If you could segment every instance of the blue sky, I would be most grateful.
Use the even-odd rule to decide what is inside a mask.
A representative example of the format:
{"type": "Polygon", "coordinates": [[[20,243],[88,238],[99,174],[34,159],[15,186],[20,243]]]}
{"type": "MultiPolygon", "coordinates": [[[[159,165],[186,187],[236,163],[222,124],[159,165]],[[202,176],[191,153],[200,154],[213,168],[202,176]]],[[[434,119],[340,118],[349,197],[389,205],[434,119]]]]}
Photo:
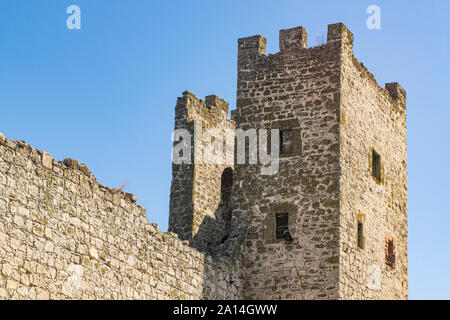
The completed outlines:
{"type": "Polygon", "coordinates": [[[268,39],[268,53],[278,52],[278,30],[302,25],[308,30],[309,44],[314,46],[317,38],[326,38],[327,24],[344,22],[355,36],[354,55],[364,63],[380,83],[399,81],[408,93],[409,253],[410,299],[450,299],[450,214],[449,160],[450,42],[448,16],[450,12],[450,1],[276,1],[228,1],[69,0],[2,0],[0,6],[0,130],[10,139],[26,141],[36,148],[50,152],[55,159],[74,158],[88,165],[101,184],[118,188],[123,181],[127,182],[126,191],[137,194],[138,203],[147,208],[149,220],[158,223],[162,230],[167,228],[171,167],[170,158],[175,100],[186,88],[200,97],[214,93],[230,102],[231,109],[235,108],[237,38],[260,34],[268,39]],[[381,7],[382,30],[368,30],[366,26],[366,8],[373,3],[381,7]],[[66,25],[66,8],[73,3],[81,8],[82,30],[67,30],[66,25]]]}

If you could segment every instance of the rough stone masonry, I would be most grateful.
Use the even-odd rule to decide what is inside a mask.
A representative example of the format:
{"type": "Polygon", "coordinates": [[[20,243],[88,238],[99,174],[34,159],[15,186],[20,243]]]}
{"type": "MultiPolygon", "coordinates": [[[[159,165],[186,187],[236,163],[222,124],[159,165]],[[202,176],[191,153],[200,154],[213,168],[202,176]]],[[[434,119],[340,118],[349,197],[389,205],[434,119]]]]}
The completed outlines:
{"type": "MultiPolygon", "coordinates": [[[[328,25],[327,44],[308,48],[306,30],[302,27],[280,31],[280,52],[266,55],[266,38],[259,36],[238,39],[237,106],[228,120],[228,103],[216,96],[209,96],[203,101],[186,91],[178,100],[175,111],[175,129],[185,129],[192,134],[191,146],[194,162],[173,164],[169,220],[169,232],[162,232],[147,221],[144,208],[138,205],[134,195],[100,185],[86,166],[72,159],[56,162],[48,153],[34,149],[24,142],[10,140],[0,134],[0,299],[408,299],[406,128],[406,93],[398,83],[390,83],[381,88],[372,75],[353,55],[353,36],[343,24],[328,25]],[[235,129],[278,129],[280,134],[279,172],[274,175],[261,175],[262,164],[214,163],[196,160],[215,137],[198,135],[198,131],[214,128],[219,136],[235,129]]],[[[221,150],[227,156],[236,154],[235,139],[221,150]]],[[[252,142],[248,139],[246,152],[252,142]]]]}

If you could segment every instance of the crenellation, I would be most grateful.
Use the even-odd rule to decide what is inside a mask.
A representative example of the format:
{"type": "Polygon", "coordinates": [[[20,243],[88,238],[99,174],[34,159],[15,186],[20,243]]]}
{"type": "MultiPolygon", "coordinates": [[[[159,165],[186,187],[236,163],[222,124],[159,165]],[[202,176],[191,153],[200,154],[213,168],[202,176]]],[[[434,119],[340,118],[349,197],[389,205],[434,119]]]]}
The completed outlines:
{"type": "Polygon", "coordinates": [[[250,59],[256,57],[260,55],[266,55],[266,47],[267,39],[259,35],[249,37],[245,38],[240,38],[238,41],[238,60],[250,59]]]}
{"type": "Polygon", "coordinates": [[[208,109],[211,109],[212,107],[216,107],[225,112],[226,115],[228,115],[229,107],[229,103],[215,95],[210,95],[206,97],[205,98],[205,102],[208,109]]]}
{"type": "Polygon", "coordinates": [[[342,45],[350,47],[352,50],[353,46],[353,43],[354,39],[353,35],[347,28],[344,24],[340,23],[335,23],[337,24],[332,24],[328,25],[327,40],[327,44],[341,43],[342,45]]]}
{"type": "Polygon", "coordinates": [[[402,88],[400,84],[396,82],[392,83],[386,83],[385,85],[385,89],[389,91],[389,93],[394,100],[396,100],[400,99],[402,105],[406,106],[406,91],[402,88]]]}
{"type": "Polygon", "coordinates": [[[307,33],[305,28],[301,27],[295,27],[297,28],[285,29],[280,30],[279,35],[279,45],[280,51],[300,49],[305,49],[307,46],[307,33]]]}

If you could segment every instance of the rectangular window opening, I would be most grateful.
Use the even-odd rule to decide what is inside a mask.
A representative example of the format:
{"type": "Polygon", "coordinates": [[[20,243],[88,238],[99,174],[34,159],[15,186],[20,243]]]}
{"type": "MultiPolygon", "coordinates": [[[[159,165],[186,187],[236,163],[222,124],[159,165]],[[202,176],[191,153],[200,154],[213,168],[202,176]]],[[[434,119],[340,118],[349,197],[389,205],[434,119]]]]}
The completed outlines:
{"type": "Polygon", "coordinates": [[[364,237],[363,232],[364,232],[363,228],[363,224],[362,222],[358,222],[358,246],[360,249],[364,249],[364,237]]]}
{"type": "Polygon", "coordinates": [[[293,149],[292,132],[292,130],[281,130],[280,133],[280,154],[285,154],[292,153],[293,149]]]}
{"type": "Polygon", "coordinates": [[[387,242],[386,255],[386,263],[390,268],[394,269],[395,267],[396,258],[395,249],[395,245],[393,240],[389,239],[387,242]]]}
{"type": "Polygon", "coordinates": [[[283,213],[279,214],[276,214],[276,239],[283,239],[285,238],[285,234],[288,230],[288,213],[283,213]]]}
{"type": "Polygon", "coordinates": [[[374,150],[373,149],[372,156],[372,174],[375,179],[379,182],[381,181],[381,156],[374,150]]]}

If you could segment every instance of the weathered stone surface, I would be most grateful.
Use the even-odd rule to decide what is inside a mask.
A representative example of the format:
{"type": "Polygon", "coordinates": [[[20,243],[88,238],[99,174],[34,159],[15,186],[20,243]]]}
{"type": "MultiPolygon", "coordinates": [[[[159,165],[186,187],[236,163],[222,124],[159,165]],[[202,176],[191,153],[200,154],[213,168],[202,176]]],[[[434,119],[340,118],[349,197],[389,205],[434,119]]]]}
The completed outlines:
{"type": "MultiPolygon", "coordinates": [[[[406,93],[398,83],[386,84],[386,89],[379,86],[373,76],[353,55],[350,43],[342,44],[341,89],[340,162],[341,166],[340,189],[340,260],[339,297],[343,299],[406,299],[408,295],[407,201],[407,186],[406,117],[406,93]],[[395,241],[395,268],[389,267],[386,262],[385,249],[386,233],[395,241]],[[360,214],[364,214],[365,246],[361,251],[357,246],[357,221],[360,214]],[[381,182],[372,177],[372,163],[371,154],[375,151],[381,156],[381,182]]],[[[350,32],[345,29],[346,37],[352,39],[350,32]]]]}
{"type": "MultiPolygon", "coordinates": [[[[266,55],[263,49],[251,56],[247,54],[252,38],[240,39],[238,44],[248,49],[239,50],[238,65],[237,109],[233,116],[239,129],[257,128],[293,130],[293,153],[281,155],[279,172],[274,176],[264,176],[260,174],[261,166],[236,165],[233,193],[233,214],[238,222],[248,229],[241,257],[244,262],[245,296],[249,298],[266,299],[337,299],[339,295],[339,188],[340,168],[339,127],[341,47],[333,43],[306,49],[306,32],[303,27],[280,31],[280,52],[273,55],[266,55]],[[289,214],[289,231],[294,239],[290,244],[275,238],[275,214],[289,214]]],[[[261,37],[253,46],[261,48],[266,41],[261,37]]]]}
{"type": "Polygon", "coordinates": [[[54,163],[50,155],[7,139],[0,135],[0,189],[0,299],[228,299],[241,297],[240,276],[235,264],[211,259],[181,241],[173,234],[160,231],[146,220],[145,209],[135,203],[136,196],[99,185],[86,166],[68,158],[63,162],[54,163]],[[16,160],[19,156],[26,159],[27,166],[16,160]]]}
{"type": "MultiPolygon", "coordinates": [[[[169,229],[178,235],[180,239],[190,241],[191,245],[203,251],[215,251],[220,243],[229,235],[230,221],[224,218],[224,209],[221,203],[221,186],[222,174],[226,168],[233,169],[234,153],[234,135],[235,125],[234,121],[228,119],[228,103],[215,95],[207,96],[204,102],[187,90],[178,100],[175,110],[175,124],[174,129],[187,129],[192,136],[191,145],[192,158],[190,164],[172,164],[172,180],[170,204],[169,229]],[[216,161],[215,156],[220,157],[222,161],[216,161]]],[[[181,143],[175,140],[174,144],[181,143]]],[[[231,220],[231,211],[229,216],[231,220]]]]}
{"type": "Polygon", "coordinates": [[[52,169],[52,162],[53,162],[52,158],[46,151],[42,152],[42,162],[43,166],[49,169],[52,169]]]}

